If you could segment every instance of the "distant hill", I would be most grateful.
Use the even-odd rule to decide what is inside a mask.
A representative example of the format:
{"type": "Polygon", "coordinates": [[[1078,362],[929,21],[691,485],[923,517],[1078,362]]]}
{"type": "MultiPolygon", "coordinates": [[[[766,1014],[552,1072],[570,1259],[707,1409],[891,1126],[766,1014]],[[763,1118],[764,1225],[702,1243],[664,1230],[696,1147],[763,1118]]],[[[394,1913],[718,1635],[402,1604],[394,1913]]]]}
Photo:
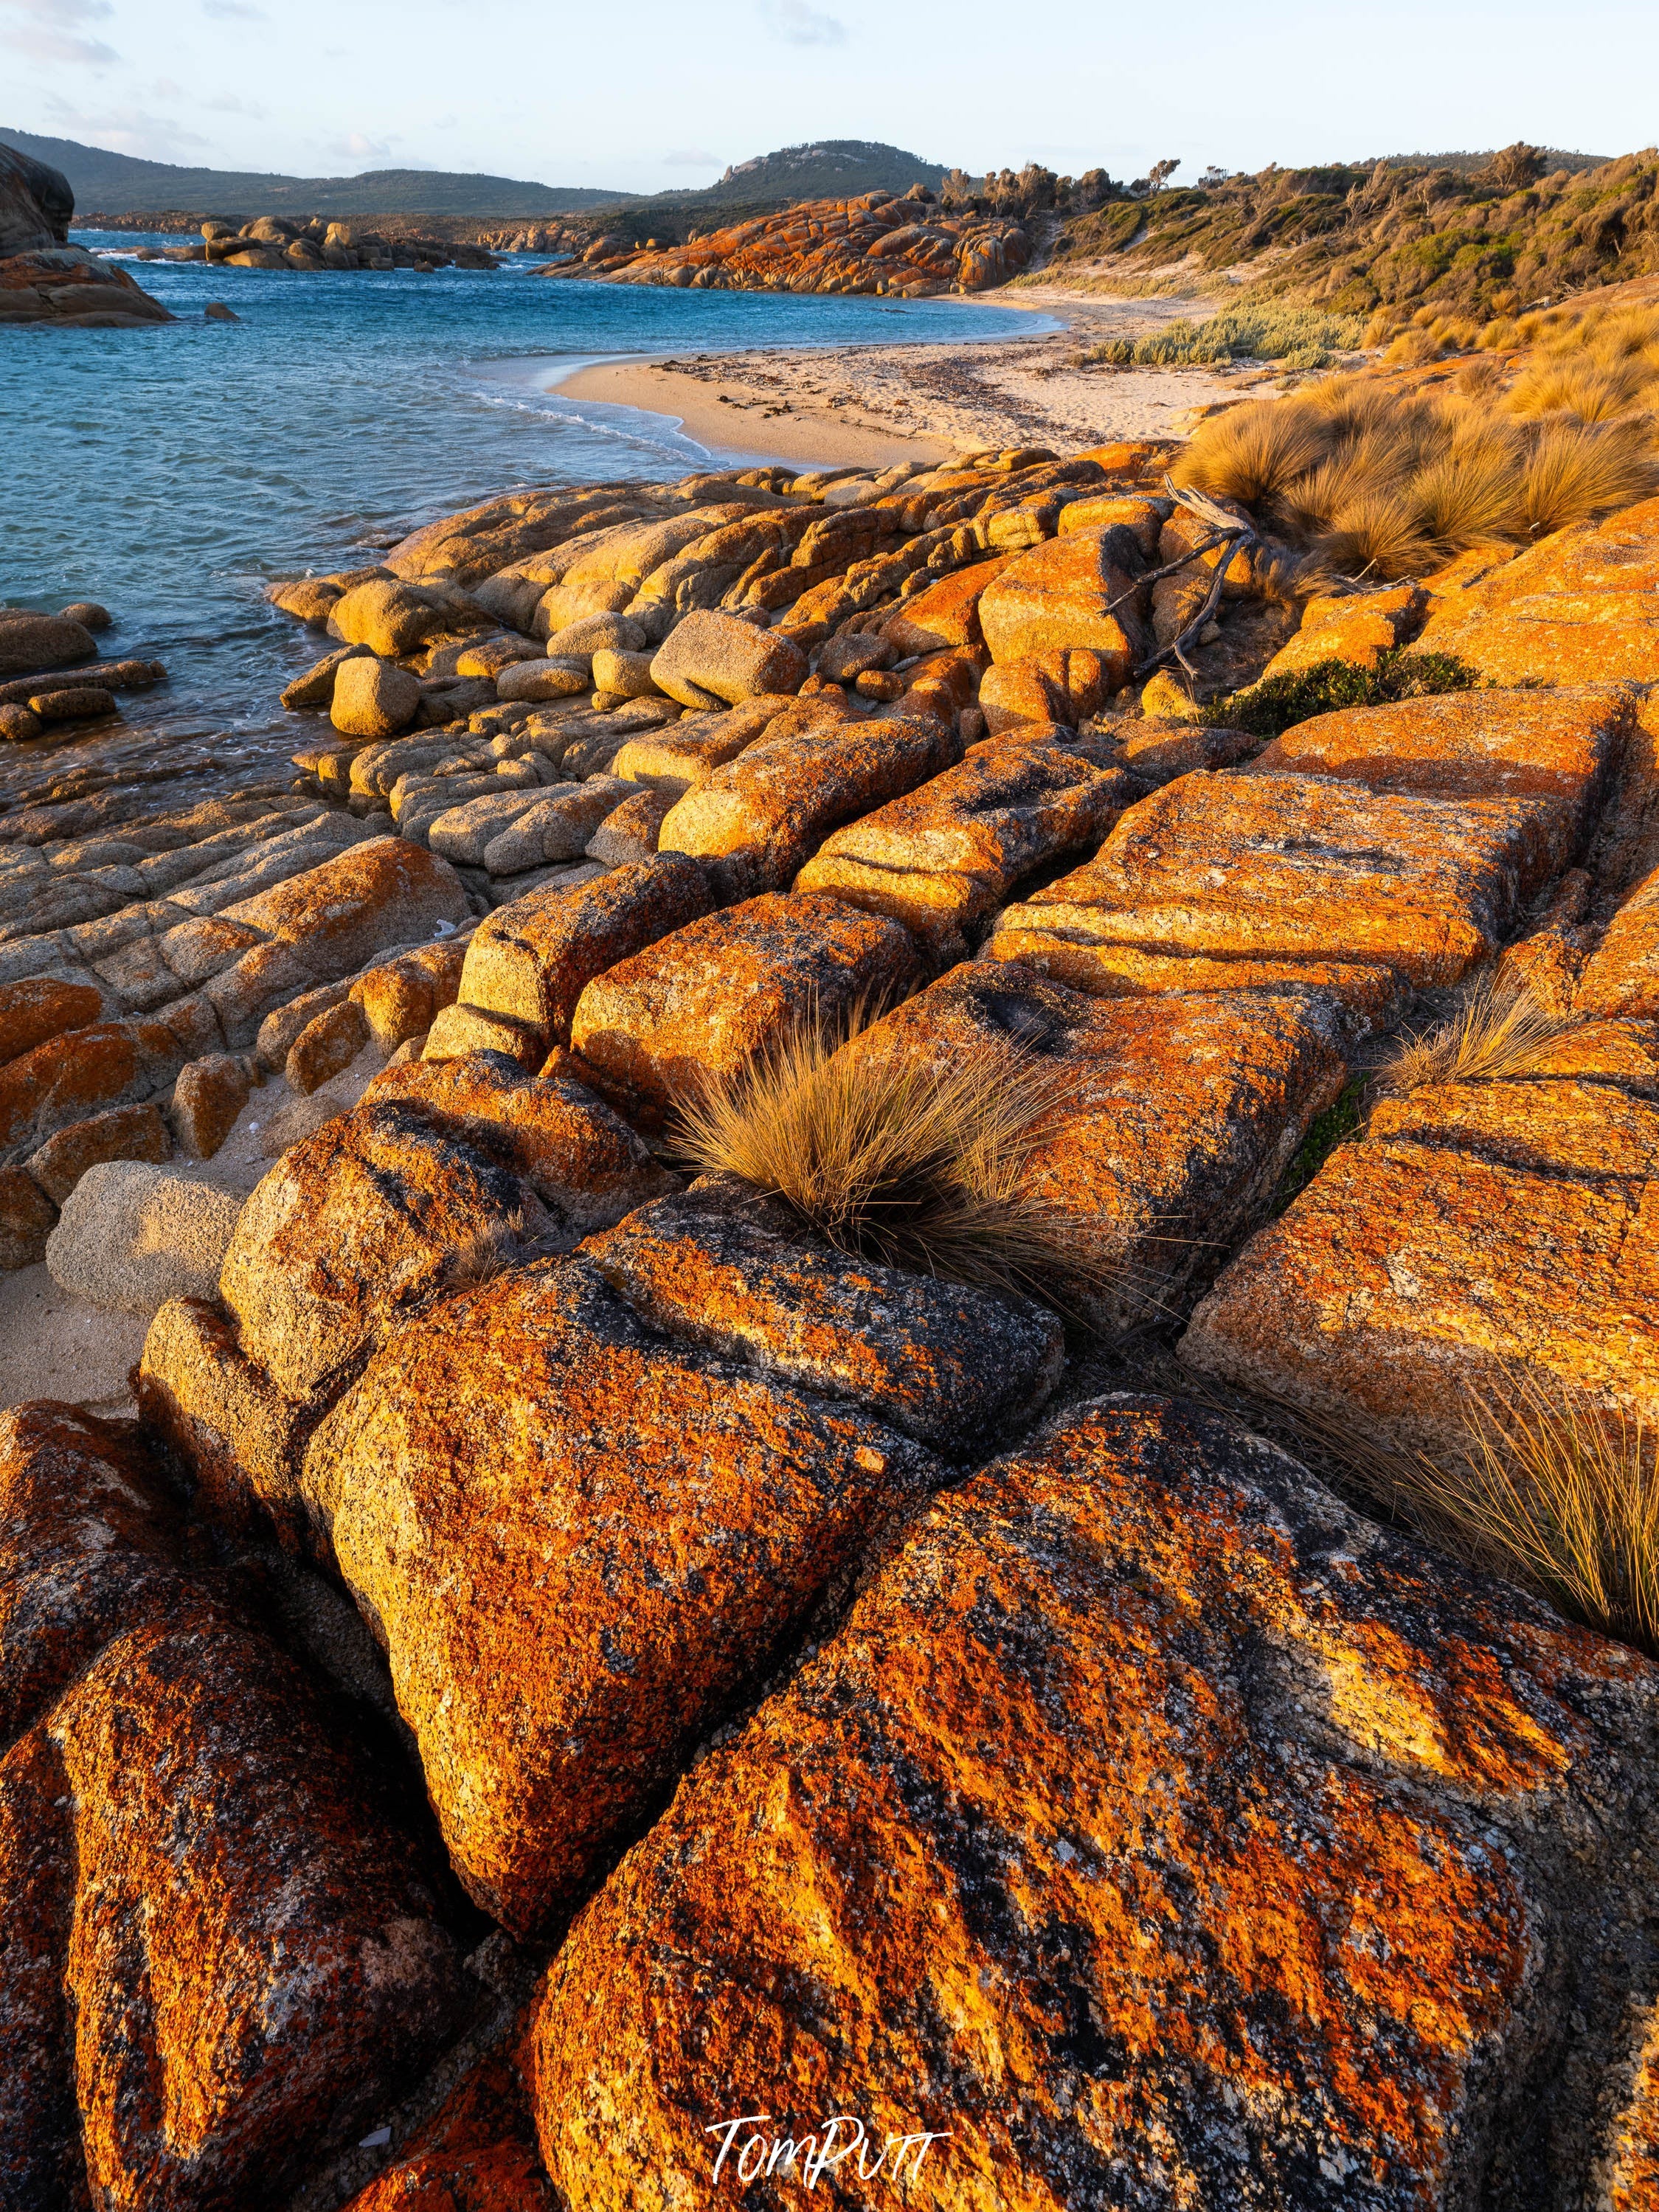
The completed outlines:
{"type": "Polygon", "coordinates": [[[374,171],[347,178],[313,178],[188,167],[143,160],[70,141],[0,127],[0,141],[66,174],[79,210],[123,214],[134,210],[195,210],[231,218],[292,211],[344,218],[392,213],[513,217],[556,215],[626,204],[635,196],[611,191],[556,187],[485,174],[403,170],[374,171]]]}
{"type": "Polygon", "coordinates": [[[876,142],[823,140],[778,150],[727,168],[715,185],[696,193],[666,195],[667,199],[693,198],[710,204],[729,199],[757,202],[857,197],[876,189],[901,195],[918,180],[937,191],[946,173],[944,167],[890,145],[876,142]]]}
{"type": "Polygon", "coordinates": [[[602,210],[650,210],[673,228],[705,209],[726,221],[735,209],[764,212],[804,199],[856,197],[878,188],[900,195],[918,180],[938,190],[945,169],[893,146],[874,142],[823,140],[777,150],[728,168],[715,185],[648,196],[615,191],[561,187],[483,174],[404,170],[371,171],[349,178],[319,178],[194,168],[143,160],[75,142],[0,127],[0,140],[64,173],[81,214],[183,210],[244,219],[264,213],[307,213],[339,218],[392,215],[505,219],[589,213],[602,210]]]}

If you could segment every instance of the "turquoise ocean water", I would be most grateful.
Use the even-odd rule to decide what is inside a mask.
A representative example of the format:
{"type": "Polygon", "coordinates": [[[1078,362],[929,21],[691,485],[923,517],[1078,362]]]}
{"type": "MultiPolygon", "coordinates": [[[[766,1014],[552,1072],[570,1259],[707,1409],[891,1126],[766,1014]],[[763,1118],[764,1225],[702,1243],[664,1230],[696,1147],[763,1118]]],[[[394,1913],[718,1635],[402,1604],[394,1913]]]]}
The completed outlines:
{"type": "MultiPolygon", "coordinates": [[[[570,401],[541,387],[558,368],[595,358],[756,347],[965,340],[1045,328],[1028,313],[961,304],[698,292],[541,281],[529,274],[540,257],[514,256],[500,272],[349,272],[319,276],[156,263],[126,265],[184,321],[151,328],[108,331],[14,328],[0,334],[1,603],[53,610],[76,598],[100,600],[118,618],[102,650],[162,659],[171,683],[125,701],[131,722],[185,718],[198,730],[269,729],[280,685],[316,656],[317,641],[270,610],[261,594],[267,578],[361,562],[410,526],[518,484],[674,477],[710,464],[708,452],[647,413],[570,401]],[[224,299],[243,319],[234,325],[198,319],[209,299],[224,299]]],[[[103,252],[179,241],[78,231],[76,240],[103,252]]]]}

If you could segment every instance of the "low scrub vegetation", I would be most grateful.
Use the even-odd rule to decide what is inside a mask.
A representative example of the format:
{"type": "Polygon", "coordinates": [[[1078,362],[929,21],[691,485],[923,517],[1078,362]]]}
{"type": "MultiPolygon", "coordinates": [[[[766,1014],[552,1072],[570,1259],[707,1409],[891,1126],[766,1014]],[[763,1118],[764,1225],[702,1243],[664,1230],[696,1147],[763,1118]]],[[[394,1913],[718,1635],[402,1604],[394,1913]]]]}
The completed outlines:
{"type": "Polygon", "coordinates": [[[1382,654],[1373,669],[1334,657],[1304,670],[1274,676],[1206,707],[1201,719],[1210,726],[1239,730],[1267,740],[1315,716],[1344,708],[1373,706],[1475,688],[1483,681],[1474,671],[1452,656],[1395,648],[1382,654]]]}
{"type": "Polygon", "coordinates": [[[784,1204],[834,1248],[877,1263],[975,1285],[1031,1294],[1066,1310],[1068,1289],[1103,1282],[1109,1274],[1078,1221],[1030,1194],[1027,1170],[1065,1102],[1052,1073],[1012,1046],[969,1050],[943,1071],[907,1052],[886,1052],[857,1042],[868,1018],[861,1009],[842,1024],[811,1024],[774,1050],[684,1101],[678,1121],[677,1149],[700,1171],[730,1174],[784,1204]]]}
{"type": "Polygon", "coordinates": [[[1091,289],[1119,294],[1224,289],[1248,302],[1317,301],[1328,314],[1367,316],[1382,310],[1385,330],[1407,323],[1417,309],[1456,319],[1476,332],[1492,318],[1520,319],[1532,307],[1659,270],[1659,157],[1651,148],[1606,161],[1517,143],[1494,155],[1405,157],[1371,163],[1264,170],[1162,191],[1147,201],[1075,207],[1041,281],[1073,283],[1073,268],[1092,264],[1091,289]]]}
{"type": "Polygon", "coordinates": [[[1082,362],[1169,367],[1251,359],[1279,362],[1288,368],[1319,369],[1330,366],[1335,355],[1360,346],[1364,327],[1361,319],[1269,304],[1253,310],[1232,310],[1198,322],[1182,318],[1135,340],[1125,338],[1106,341],[1081,356],[1082,362]]]}
{"type": "Polygon", "coordinates": [[[1480,546],[1520,545],[1574,523],[1595,520],[1659,489],[1652,426],[1644,415],[1589,422],[1561,412],[1505,412],[1474,395],[1435,396],[1400,392],[1361,378],[1334,377],[1284,400],[1249,403],[1202,423],[1171,471],[1175,482],[1249,506],[1264,525],[1310,551],[1332,573],[1382,579],[1430,573],[1459,554],[1480,546]]]}

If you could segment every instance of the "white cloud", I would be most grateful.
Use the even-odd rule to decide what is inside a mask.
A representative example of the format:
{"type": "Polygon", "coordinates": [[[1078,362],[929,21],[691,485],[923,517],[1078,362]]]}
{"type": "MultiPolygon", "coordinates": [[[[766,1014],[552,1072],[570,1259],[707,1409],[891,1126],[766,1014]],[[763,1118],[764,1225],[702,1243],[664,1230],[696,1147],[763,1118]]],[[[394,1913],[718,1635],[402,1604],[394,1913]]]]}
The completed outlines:
{"type": "Polygon", "coordinates": [[[0,44],[36,60],[102,66],[119,59],[114,50],[100,40],[82,35],[79,27],[112,15],[108,0],[0,0],[13,20],[0,25],[0,44]]]}
{"type": "Polygon", "coordinates": [[[264,21],[269,20],[267,11],[257,6],[246,3],[246,0],[203,0],[203,12],[211,18],[264,21]]]}
{"type": "Polygon", "coordinates": [[[210,111],[235,115],[252,119],[267,119],[270,112],[261,104],[247,100],[231,94],[223,94],[203,102],[204,106],[210,111]]]}
{"type": "Polygon", "coordinates": [[[720,167],[719,157],[712,153],[698,150],[676,150],[669,153],[663,157],[665,165],[707,169],[720,167]]]}
{"type": "Polygon", "coordinates": [[[839,19],[805,4],[805,0],[764,0],[760,12],[775,36],[788,44],[801,46],[833,46],[845,43],[848,34],[845,25],[839,19]]]}

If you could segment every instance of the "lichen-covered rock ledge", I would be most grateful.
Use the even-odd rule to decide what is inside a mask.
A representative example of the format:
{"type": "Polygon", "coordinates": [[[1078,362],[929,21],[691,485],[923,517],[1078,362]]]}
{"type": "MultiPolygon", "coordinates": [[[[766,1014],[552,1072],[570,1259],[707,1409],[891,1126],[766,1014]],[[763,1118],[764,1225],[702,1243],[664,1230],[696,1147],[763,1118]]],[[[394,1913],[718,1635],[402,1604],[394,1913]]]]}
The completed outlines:
{"type": "MultiPolygon", "coordinates": [[[[1259,1431],[1304,1416],[1378,1447],[1446,1451],[1467,1395],[1517,1374],[1616,1419],[1659,1416],[1652,1191],[1659,1161],[1658,501],[1374,595],[1297,599],[1280,547],[1218,554],[1144,442],[1071,456],[1016,448],[921,472],[750,471],[512,495],[422,529],[374,568],[276,587],[326,649],[287,696],[312,723],[287,780],[206,799],[167,785],[76,788],[0,817],[0,1256],[148,1316],[133,1421],[34,1402],[0,1432],[0,2209],[648,2212],[723,2202],[1326,2212],[1646,2212],[1659,2196],[1659,1984],[1652,1915],[1659,1665],[1355,1510],[1259,1431]],[[1049,1305],[844,1251],[775,1196],[691,1164],[673,1133],[686,1097],[860,1008],[836,1081],[1020,1054],[1048,1086],[1021,1188],[1092,1266],[1049,1305]],[[1482,686],[1293,720],[1274,741],[1206,720],[1151,665],[1210,595],[1188,555],[1221,593],[1189,656],[1211,691],[1451,640],[1482,686]],[[1354,1103],[1370,1069],[1474,982],[1524,984],[1549,1033],[1499,1080],[1450,1071],[1354,1103]]],[[[12,640],[22,684],[65,648],[52,624],[12,640]]]]}

